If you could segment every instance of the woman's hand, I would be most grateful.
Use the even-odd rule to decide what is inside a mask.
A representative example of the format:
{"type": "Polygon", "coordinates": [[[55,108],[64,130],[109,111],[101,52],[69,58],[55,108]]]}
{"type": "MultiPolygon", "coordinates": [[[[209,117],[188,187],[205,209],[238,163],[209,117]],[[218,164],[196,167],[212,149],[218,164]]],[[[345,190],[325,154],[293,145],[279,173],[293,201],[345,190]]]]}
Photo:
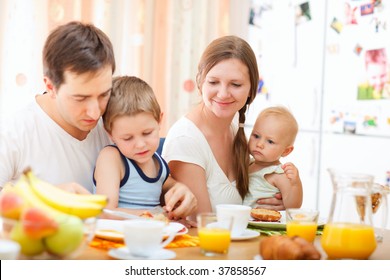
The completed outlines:
{"type": "Polygon", "coordinates": [[[172,186],[167,192],[164,197],[165,203],[164,209],[167,211],[169,219],[173,219],[177,220],[178,219],[185,218],[195,212],[197,208],[197,200],[194,195],[186,185],[178,182],[172,186]]]}
{"type": "Polygon", "coordinates": [[[282,200],[282,196],[281,193],[276,193],[273,198],[262,198],[257,200],[257,208],[262,208],[275,210],[282,211],[280,210],[285,210],[285,207],[282,200]]]}

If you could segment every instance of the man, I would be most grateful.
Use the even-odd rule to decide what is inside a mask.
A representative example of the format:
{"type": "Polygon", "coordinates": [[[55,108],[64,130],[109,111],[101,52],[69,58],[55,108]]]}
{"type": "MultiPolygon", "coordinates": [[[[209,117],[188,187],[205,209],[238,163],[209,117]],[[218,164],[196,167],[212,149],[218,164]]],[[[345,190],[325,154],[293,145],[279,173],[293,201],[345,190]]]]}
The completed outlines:
{"type": "MultiPolygon", "coordinates": [[[[85,192],[81,186],[92,192],[92,177],[94,165],[99,151],[110,142],[101,123],[101,117],[105,110],[111,93],[112,76],[115,70],[115,59],[112,45],[109,39],[101,30],[90,24],[85,24],[78,22],[70,22],[55,29],[48,37],[44,46],[43,56],[44,81],[46,89],[44,94],[36,96],[35,101],[5,124],[0,133],[0,187],[9,181],[17,180],[25,168],[30,167],[36,175],[42,179],[54,184],[63,184],[68,181],[76,183],[63,185],[64,188],[79,192],[85,192]]],[[[171,217],[179,218],[187,216],[196,206],[196,200],[187,187],[179,183],[179,187],[166,190],[166,205],[171,217]]]]}

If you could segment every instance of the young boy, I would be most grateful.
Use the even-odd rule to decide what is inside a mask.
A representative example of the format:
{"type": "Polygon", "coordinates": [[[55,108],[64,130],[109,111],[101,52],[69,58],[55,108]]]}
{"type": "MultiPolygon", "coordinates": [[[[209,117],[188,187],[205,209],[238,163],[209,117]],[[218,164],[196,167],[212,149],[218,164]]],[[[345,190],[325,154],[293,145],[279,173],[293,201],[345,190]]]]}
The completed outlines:
{"type": "Polygon", "coordinates": [[[115,78],[114,77],[111,96],[103,117],[104,126],[114,145],[109,145],[102,149],[98,157],[94,174],[94,182],[96,186],[96,193],[108,195],[109,200],[107,208],[115,209],[133,214],[140,215],[147,209],[151,209],[160,205],[160,199],[162,191],[162,186],[177,184],[169,175],[169,169],[167,163],[156,153],[160,140],[159,133],[162,114],[159,105],[151,87],[140,78],[124,76],[115,78]]]}
{"type": "Polygon", "coordinates": [[[286,208],[299,208],[302,203],[302,186],[298,176],[293,174],[298,171],[291,163],[281,164],[280,158],[289,155],[294,149],[294,143],[298,130],[298,125],[293,115],[285,107],[269,107],[262,111],[257,118],[249,140],[249,151],[254,160],[249,167],[249,191],[244,200],[244,204],[255,208],[258,198],[272,197],[279,192],[282,194],[283,203],[286,208]]]}

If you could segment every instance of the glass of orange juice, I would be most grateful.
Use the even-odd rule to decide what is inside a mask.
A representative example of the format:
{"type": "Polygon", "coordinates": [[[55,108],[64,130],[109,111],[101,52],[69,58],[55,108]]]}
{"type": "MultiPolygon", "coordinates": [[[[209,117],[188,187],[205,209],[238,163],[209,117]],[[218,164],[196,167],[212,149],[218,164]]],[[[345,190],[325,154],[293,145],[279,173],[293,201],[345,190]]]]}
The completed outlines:
{"type": "Polygon", "coordinates": [[[204,255],[209,256],[216,256],[227,253],[230,245],[231,239],[231,232],[233,221],[233,217],[227,217],[222,220],[224,221],[218,221],[217,217],[215,213],[201,213],[197,215],[198,233],[200,244],[201,251],[204,255]]]}
{"type": "Polygon", "coordinates": [[[345,223],[340,222],[338,223],[329,223],[325,225],[322,237],[321,238],[321,245],[327,254],[329,259],[367,259],[373,252],[375,250],[377,245],[374,232],[374,228],[371,226],[363,224],[345,223]]]}
{"type": "Polygon", "coordinates": [[[288,236],[299,236],[305,239],[310,242],[313,242],[315,238],[317,229],[317,224],[319,215],[319,211],[311,209],[291,208],[286,210],[286,228],[288,236]]]}

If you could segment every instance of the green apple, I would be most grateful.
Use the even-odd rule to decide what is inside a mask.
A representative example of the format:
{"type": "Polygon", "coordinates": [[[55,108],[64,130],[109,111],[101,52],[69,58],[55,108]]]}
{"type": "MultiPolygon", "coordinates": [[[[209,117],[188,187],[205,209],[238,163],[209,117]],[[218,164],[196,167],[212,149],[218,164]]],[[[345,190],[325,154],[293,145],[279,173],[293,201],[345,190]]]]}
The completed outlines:
{"type": "Polygon", "coordinates": [[[64,256],[76,250],[80,245],[83,241],[84,232],[83,229],[83,221],[79,217],[71,215],[67,215],[65,219],[59,222],[59,226],[57,230],[54,234],[44,238],[44,243],[48,252],[60,256],[64,256]]]}
{"type": "Polygon", "coordinates": [[[10,238],[15,241],[19,243],[21,247],[21,253],[28,256],[32,256],[37,255],[43,252],[44,252],[45,248],[42,239],[35,239],[31,238],[24,232],[22,224],[19,222],[17,222],[10,232],[10,238]]]}

